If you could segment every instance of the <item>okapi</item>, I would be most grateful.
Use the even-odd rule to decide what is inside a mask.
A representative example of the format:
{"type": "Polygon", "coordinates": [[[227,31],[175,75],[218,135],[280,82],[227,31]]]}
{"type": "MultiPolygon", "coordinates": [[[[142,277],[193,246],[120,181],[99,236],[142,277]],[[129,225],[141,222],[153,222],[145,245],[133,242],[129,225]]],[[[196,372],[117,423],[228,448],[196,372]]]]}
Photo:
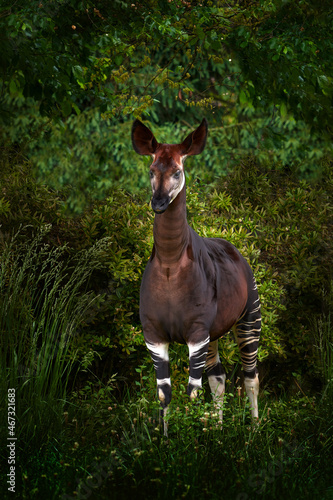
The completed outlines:
{"type": "Polygon", "coordinates": [[[143,275],[140,294],[140,315],[145,341],[153,361],[157,379],[158,398],[161,404],[165,436],[168,432],[165,417],[171,398],[171,386],[168,347],[171,342],[189,345],[189,377],[187,393],[191,400],[195,398],[202,383],[202,373],[205,367],[213,397],[219,409],[219,419],[222,424],[222,409],[226,375],[218,355],[218,339],[232,328],[240,351],[244,375],[244,385],[250,401],[252,417],[258,418],[258,406],[259,378],[256,366],[258,345],[261,327],[260,303],[255,280],[249,264],[236,248],[224,239],[200,237],[187,223],[184,163],[187,156],[200,154],[205,147],[208,129],[207,120],[203,119],[199,127],[179,144],[159,144],[153,134],[141,121],[135,119],[132,129],[132,141],[134,149],[139,155],[150,155],[152,159],[149,172],[152,190],[152,207],[155,213],[153,232],[154,242],[151,256],[143,275]]]}

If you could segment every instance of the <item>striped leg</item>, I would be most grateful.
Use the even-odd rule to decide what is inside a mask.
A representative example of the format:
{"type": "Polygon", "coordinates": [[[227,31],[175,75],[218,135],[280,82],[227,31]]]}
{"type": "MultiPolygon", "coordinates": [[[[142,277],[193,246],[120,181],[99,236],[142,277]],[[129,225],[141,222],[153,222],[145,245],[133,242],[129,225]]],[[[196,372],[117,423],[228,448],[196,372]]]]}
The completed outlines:
{"type": "Polygon", "coordinates": [[[169,344],[167,343],[154,344],[146,342],[147,347],[151,355],[153,361],[156,374],[158,398],[162,408],[160,414],[160,420],[163,420],[164,435],[167,436],[168,427],[165,418],[172,396],[170,374],[169,357],[168,352],[169,344]]]}
{"type": "Polygon", "coordinates": [[[209,348],[207,356],[206,363],[205,367],[208,378],[209,383],[213,398],[219,411],[219,424],[223,425],[222,424],[223,416],[223,398],[225,390],[225,380],[226,378],[225,371],[220,361],[218,350],[218,339],[209,343],[209,348]]]}
{"type": "Polygon", "coordinates": [[[261,329],[261,321],[260,302],[255,281],[253,287],[250,291],[246,309],[242,316],[237,322],[234,327],[234,331],[237,343],[240,351],[244,374],[244,385],[251,404],[251,412],[253,418],[258,418],[258,408],[259,380],[258,371],[256,367],[258,346],[261,329]]]}
{"type": "Polygon", "coordinates": [[[191,400],[197,396],[197,391],[202,385],[202,373],[206,363],[206,359],[208,351],[210,340],[209,334],[205,339],[199,342],[193,343],[188,343],[189,353],[189,380],[187,389],[187,393],[191,400]]]}

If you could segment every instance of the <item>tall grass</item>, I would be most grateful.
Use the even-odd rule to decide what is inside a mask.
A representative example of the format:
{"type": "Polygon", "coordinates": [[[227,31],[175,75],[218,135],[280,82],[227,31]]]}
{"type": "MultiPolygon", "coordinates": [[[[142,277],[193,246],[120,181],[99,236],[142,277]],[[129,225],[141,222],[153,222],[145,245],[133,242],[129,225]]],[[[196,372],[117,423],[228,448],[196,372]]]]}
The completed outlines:
{"type": "MultiPolygon", "coordinates": [[[[67,392],[67,388],[76,354],[69,350],[71,339],[79,327],[85,313],[94,299],[93,295],[85,291],[86,284],[97,261],[96,256],[101,248],[94,247],[88,251],[82,252],[73,259],[68,259],[68,251],[67,247],[53,248],[43,242],[45,230],[41,230],[29,243],[20,243],[20,233],[16,234],[2,249],[0,268],[0,332],[1,336],[0,367],[1,407],[5,408],[8,389],[16,389],[16,436],[27,444],[36,437],[41,443],[52,428],[60,423],[67,392]]],[[[2,439],[7,432],[1,432],[2,439]]]]}
{"type": "Polygon", "coordinates": [[[330,291],[324,299],[328,304],[329,308],[328,312],[321,315],[321,316],[316,322],[314,326],[314,332],[315,346],[317,357],[317,365],[324,384],[323,399],[327,398],[331,403],[333,399],[333,326],[331,318],[333,307],[333,282],[331,282],[330,291]]]}

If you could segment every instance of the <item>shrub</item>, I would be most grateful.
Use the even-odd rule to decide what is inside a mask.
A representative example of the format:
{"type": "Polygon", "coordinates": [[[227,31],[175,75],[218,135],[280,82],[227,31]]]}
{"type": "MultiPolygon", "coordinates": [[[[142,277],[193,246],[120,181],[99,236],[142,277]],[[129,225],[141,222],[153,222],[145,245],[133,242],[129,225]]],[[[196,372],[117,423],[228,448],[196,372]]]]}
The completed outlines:
{"type": "MultiPolygon", "coordinates": [[[[284,363],[284,373],[285,383],[289,384],[292,373],[307,374],[310,380],[315,374],[316,357],[313,344],[313,321],[321,315],[324,304],[322,291],[330,287],[331,272],[333,255],[329,237],[332,227],[332,176],[330,164],[327,165],[323,181],[312,184],[297,180],[287,172],[258,165],[254,160],[242,164],[228,177],[220,188],[232,199],[233,203],[221,209],[220,213],[230,224],[238,217],[243,219],[242,226],[248,228],[250,218],[252,226],[253,243],[259,252],[258,263],[271,270],[275,281],[281,291],[280,302],[282,306],[274,309],[278,316],[276,323],[286,356],[284,363]]],[[[266,274],[261,291],[261,301],[271,300],[266,292],[267,280],[266,274]]],[[[276,360],[272,356],[272,369],[276,360]]]]}

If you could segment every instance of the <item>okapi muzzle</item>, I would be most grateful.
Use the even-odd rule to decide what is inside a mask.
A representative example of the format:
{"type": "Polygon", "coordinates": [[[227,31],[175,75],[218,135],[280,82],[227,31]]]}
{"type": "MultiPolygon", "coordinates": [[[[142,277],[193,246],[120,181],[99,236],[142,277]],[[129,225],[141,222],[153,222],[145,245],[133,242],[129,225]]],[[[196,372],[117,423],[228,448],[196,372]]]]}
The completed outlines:
{"type": "Polygon", "coordinates": [[[165,211],[168,207],[171,201],[171,199],[169,195],[166,195],[162,196],[153,196],[151,203],[152,208],[156,214],[161,214],[165,212],[165,211]]]}
{"type": "Polygon", "coordinates": [[[150,175],[152,191],[153,195],[151,204],[153,209],[156,214],[163,214],[170,204],[176,197],[183,188],[185,183],[185,176],[182,165],[177,166],[174,172],[163,172],[163,168],[159,159],[158,163],[159,167],[154,167],[154,162],[150,169],[150,175]]]}
{"type": "Polygon", "coordinates": [[[140,315],[145,341],[153,361],[157,380],[157,392],[161,407],[165,436],[167,432],[166,413],[172,397],[168,349],[171,342],[187,344],[189,351],[189,376],[187,392],[191,400],[195,398],[202,383],[202,372],[206,371],[211,391],[218,410],[220,424],[222,424],[223,399],[226,375],[219,358],[218,339],[232,328],[240,353],[244,375],[244,386],[249,399],[253,418],[258,418],[258,404],[259,382],[257,365],[257,355],[261,326],[260,302],[255,280],[249,264],[232,244],[220,238],[202,238],[187,224],[184,161],[188,156],[200,154],[205,147],[208,127],[204,118],[200,125],[179,144],[168,144],[158,143],[152,132],[139,120],[135,120],[132,129],[132,141],[134,149],[139,155],[150,155],[152,159],[149,171],[152,193],[152,208],[155,213],[153,233],[154,245],[152,253],[143,275],[140,294],[140,315]]]}

